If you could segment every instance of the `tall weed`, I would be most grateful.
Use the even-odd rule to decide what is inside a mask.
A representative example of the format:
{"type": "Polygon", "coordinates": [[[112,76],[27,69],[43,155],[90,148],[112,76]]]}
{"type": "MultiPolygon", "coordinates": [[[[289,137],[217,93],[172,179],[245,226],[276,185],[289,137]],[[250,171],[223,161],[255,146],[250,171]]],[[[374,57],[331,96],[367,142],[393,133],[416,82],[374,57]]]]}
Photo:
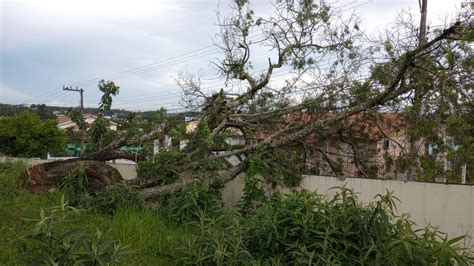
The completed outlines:
{"type": "MultiPolygon", "coordinates": [[[[340,187],[332,198],[328,199],[323,195],[307,192],[298,192],[283,196],[278,194],[260,207],[254,214],[242,216],[238,211],[225,208],[215,208],[211,210],[200,209],[198,218],[189,223],[197,234],[179,246],[176,259],[183,264],[291,264],[380,265],[467,265],[473,260],[463,255],[460,246],[463,236],[449,239],[435,228],[427,227],[421,230],[414,230],[414,224],[405,216],[399,217],[395,215],[396,198],[389,193],[377,196],[374,202],[366,205],[360,203],[355,193],[344,187],[340,187]]],[[[196,217],[192,214],[186,218],[196,217]]]]}
{"type": "Polygon", "coordinates": [[[67,224],[71,222],[71,217],[79,214],[78,210],[68,205],[63,196],[59,205],[52,207],[48,215],[41,209],[39,218],[29,220],[35,222],[35,226],[31,233],[25,236],[21,242],[24,263],[35,264],[72,265],[72,264],[87,265],[100,265],[112,263],[119,263],[128,255],[133,253],[134,251],[123,245],[120,241],[108,238],[104,236],[103,232],[96,228],[93,232],[86,227],[70,228],[67,224]]]}
{"type": "Polygon", "coordinates": [[[86,188],[88,180],[85,171],[83,167],[79,167],[73,172],[63,178],[59,184],[59,189],[66,197],[71,206],[93,209],[98,212],[110,215],[115,211],[121,208],[135,207],[139,209],[144,207],[144,200],[140,193],[130,186],[118,183],[103,190],[93,195],[89,194],[86,188]]]}
{"type": "Polygon", "coordinates": [[[200,265],[247,264],[251,262],[251,254],[246,250],[242,232],[241,218],[239,213],[232,208],[227,207],[223,207],[213,211],[212,213],[207,213],[201,209],[198,221],[191,223],[193,229],[195,227],[195,235],[180,242],[174,255],[176,262],[187,265],[200,265]]]}
{"type": "Polygon", "coordinates": [[[197,184],[197,185],[185,187],[179,191],[174,193],[169,199],[167,199],[162,210],[168,216],[173,223],[182,224],[189,222],[199,220],[202,212],[207,213],[211,213],[222,207],[220,187],[209,186],[201,184],[197,184]]]}
{"type": "Polygon", "coordinates": [[[88,192],[86,187],[88,180],[84,167],[80,166],[72,172],[60,180],[58,182],[58,187],[64,194],[66,196],[67,200],[71,206],[82,207],[86,207],[90,206],[91,202],[91,197],[88,192]]]}
{"type": "Polygon", "coordinates": [[[112,214],[116,211],[122,209],[132,208],[141,209],[144,207],[144,200],[141,194],[133,188],[129,186],[122,184],[116,184],[116,185],[109,187],[102,191],[97,194],[93,200],[92,207],[96,210],[102,213],[107,214],[112,214]]]}

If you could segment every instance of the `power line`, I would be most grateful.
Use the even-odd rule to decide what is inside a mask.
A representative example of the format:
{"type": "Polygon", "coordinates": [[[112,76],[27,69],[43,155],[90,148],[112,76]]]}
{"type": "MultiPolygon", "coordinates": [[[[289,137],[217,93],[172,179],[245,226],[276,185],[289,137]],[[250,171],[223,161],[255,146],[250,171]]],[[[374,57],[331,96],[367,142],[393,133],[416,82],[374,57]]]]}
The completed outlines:
{"type": "MultiPolygon", "coordinates": [[[[118,74],[115,74],[102,77],[103,78],[110,78],[115,80],[125,78],[136,75],[156,70],[165,68],[204,57],[210,55],[214,54],[220,51],[219,47],[209,51],[202,52],[197,54],[187,56],[183,58],[179,58],[179,56],[175,57],[176,59],[170,61],[164,64],[160,61],[152,64],[154,66],[148,67],[143,67],[122,72],[118,74]]],[[[73,83],[78,85],[87,86],[93,85],[100,79],[94,79],[89,82],[83,81],[85,82],[73,83]]],[[[258,35],[251,38],[258,37],[258,35]]],[[[168,59],[163,61],[169,61],[168,59]]],[[[263,34],[258,34],[261,35],[263,34]]]]}
{"type": "MultiPolygon", "coordinates": [[[[145,102],[149,102],[151,98],[149,97],[155,97],[152,99],[157,99],[158,96],[163,99],[167,99],[176,97],[180,97],[180,95],[174,94],[169,91],[158,93],[153,93],[142,95],[120,98],[117,99],[119,104],[134,102],[136,103],[145,102]]],[[[229,87],[229,84],[222,80],[216,81],[204,84],[203,86],[203,90],[208,92],[212,92],[212,90],[224,87],[229,87]]],[[[279,69],[273,72],[273,78],[279,77],[290,74],[297,74],[295,73],[288,72],[287,73],[288,69],[279,69]]],[[[57,91],[59,92],[54,92],[48,96],[42,98],[44,101],[63,92],[64,91],[57,91]]],[[[231,87],[240,85],[240,83],[236,83],[232,80],[231,87]]],[[[330,65],[329,63],[324,65],[318,67],[326,67],[330,65]]],[[[89,103],[94,104],[94,102],[86,102],[89,103]]]]}
{"type": "MultiPolygon", "coordinates": [[[[149,102],[163,99],[168,98],[166,99],[180,97],[182,96],[178,95],[168,95],[168,97],[163,97],[159,95],[161,94],[157,94],[153,96],[153,94],[149,94],[148,96],[144,97],[135,98],[131,100],[125,100],[121,99],[121,100],[115,103],[121,107],[125,107],[125,108],[130,106],[130,104],[137,105],[135,104],[149,102]]],[[[275,78],[293,74],[298,74],[296,73],[288,72],[288,70],[282,69],[275,71],[273,77],[275,78]]],[[[216,86],[207,87],[203,87],[202,91],[205,93],[209,93],[213,91],[214,89],[223,88],[222,84],[220,84],[216,86]]],[[[157,103],[153,105],[147,105],[147,107],[157,106],[169,104],[173,104],[176,102],[170,102],[168,103],[157,103]]],[[[232,86],[236,86],[241,84],[232,84],[232,86]]],[[[141,108],[143,107],[139,107],[137,109],[141,108]]]]}
{"type": "MultiPolygon", "coordinates": [[[[151,93],[134,96],[126,97],[119,97],[121,96],[116,97],[114,103],[117,104],[140,103],[143,102],[148,102],[154,100],[168,99],[181,97],[181,95],[172,93],[169,91],[165,91],[167,92],[151,93]]],[[[207,83],[202,86],[204,90],[210,90],[223,87],[225,86],[225,82],[224,85],[221,80],[216,82],[207,83]]],[[[274,74],[278,74],[286,71],[285,69],[281,69],[274,72],[274,74]]],[[[275,75],[274,77],[282,76],[280,75],[275,75]]],[[[234,85],[236,84],[231,84],[234,85]]]]}
{"type": "Polygon", "coordinates": [[[36,102],[40,102],[47,98],[48,98],[52,95],[57,95],[63,92],[61,89],[61,87],[57,88],[55,88],[37,96],[30,99],[29,101],[33,103],[36,102]]]}
{"type": "Polygon", "coordinates": [[[211,45],[189,52],[176,56],[162,60],[149,64],[139,67],[129,70],[110,75],[108,75],[87,80],[84,81],[74,82],[70,84],[78,84],[87,83],[92,81],[96,81],[102,79],[107,78],[111,76],[115,76],[127,73],[131,71],[135,71],[137,70],[144,69],[155,66],[162,63],[176,59],[191,54],[211,48],[215,48],[214,45],[211,45]]]}
{"type": "MultiPolygon", "coordinates": [[[[131,75],[134,75],[151,71],[159,69],[180,63],[199,58],[205,56],[210,55],[221,50],[213,45],[211,45],[196,50],[173,57],[146,65],[117,73],[83,81],[75,82],[69,85],[77,85],[88,86],[90,82],[94,83],[101,79],[110,78],[118,79],[128,77],[131,75]],[[164,63],[175,60],[182,57],[186,57],[177,62],[173,62],[169,64],[161,65],[164,63]],[[196,53],[199,55],[192,55],[196,53]]],[[[373,0],[368,1],[349,8],[340,11],[343,12],[352,9],[371,3],[373,0]]],[[[358,1],[352,1],[348,3],[340,6],[337,8],[343,8],[358,1]]],[[[255,38],[263,35],[263,32],[250,38],[255,40],[255,38]]]]}
{"type": "MultiPolygon", "coordinates": [[[[125,78],[139,74],[145,73],[156,70],[165,68],[186,62],[190,61],[210,55],[214,54],[218,51],[216,50],[217,51],[212,51],[198,54],[191,56],[186,57],[181,59],[164,64],[154,66],[143,69],[135,70],[128,71],[123,74],[117,74],[113,75],[105,76],[101,79],[112,79],[116,80],[125,78]]],[[[100,79],[96,80],[95,80],[88,82],[73,83],[83,86],[90,86],[96,84],[100,79]]]]}
{"type": "MultiPolygon", "coordinates": [[[[76,85],[89,86],[94,84],[101,79],[108,78],[120,79],[147,72],[179,64],[185,62],[193,60],[216,53],[220,50],[213,45],[211,45],[163,60],[139,67],[113,74],[77,82],[71,83],[68,85],[76,85]]],[[[62,91],[58,92],[56,91],[62,89],[60,87],[49,91],[44,94],[35,97],[30,100],[31,102],[43,100],[44,101],[59,94],[62,91]]],[[[371,0],[360,4],[340,11],[342,12],[362,6],[372,2],[371,0]]],[[[352,1],[344,5],[339,6],[338,8],[343,8],[358,1],[352,1]]],[[[263,33],[258,34],[258,35],[251,37],[251,39],[263,35],[263,33]]]]}

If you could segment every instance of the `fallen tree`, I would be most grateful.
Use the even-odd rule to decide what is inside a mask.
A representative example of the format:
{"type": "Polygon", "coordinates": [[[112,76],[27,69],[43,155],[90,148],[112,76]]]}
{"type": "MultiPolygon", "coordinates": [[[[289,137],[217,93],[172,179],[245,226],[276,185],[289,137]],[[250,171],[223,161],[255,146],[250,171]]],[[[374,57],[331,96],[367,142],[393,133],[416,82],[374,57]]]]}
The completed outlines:
{"type": "Polygon", "coordinates": [[[58,185],[62,179],[80,168],[83,168],[87,177],[86,187],[90,193],[94,194],[117,182],[123,180],[120,172],[106,163],[108,161],[118,159],[131,159],[135,160],[139,157],[117,151],[109,147],[86,156],[65,160],[54,161],[35,165],[29,168],[21,175],[19,185],[25,187],[30,191],[34,193],[42,193],[58,185]]]}
{"type": "MultiPolygon", "coordinates": [[[[246,90],[231,91],[222,89],[211,95],[201,83],[200,77],[183,76],[178,81],[184,92],[184,100],[200,114],[198,125],[192,133],[186,132],[181,122],[181,131],[175,130],[178,140],[187,140],[187,146],[181,151],[187,163],[172,168],[178,178],[171,184],[151,179],[131,182],[142,187],[142,193],[148,201],[172,193],[187,185],[199,182],[227,182],[248,169],[250,157],[257,155],[264,158],[268,173],[264,178],[269,182],[278,183],[290,175],[300,175],[306,161],[292,153],[294,146],[306,149],[310,144],[308,138],[318,139],[315,149],[336,173],[339,163],[332,159],[324,148],[325,141],[335,137],[352,147],[351,157],[361,174],[367,175],[363,148],[359,147],[354,139],[354,132],[347,129],[346,120],[356,118],[362,122],[370,119],[366,116],[385,109],[402,110],[408,107],[416,82],[412,80],[414,71],[424,71],[429,76],[427,89],[440,97],[445,96],[452,109],[435,108],[426,112],[440,112],[448,116],[465,112],[465,103],[471,101],[468,96],[472,88],[459,86],[461,79],[445,77],[457,77],[471,70],[461,66],[469,61],[470,47],[464,44],[472,40],[470,16],[462,18],[445,29],[433,32],[426,43],[411,45],[400,44],[398,55],[394,51],[395,40],[388,40],[382,46],[381,51],[375,52],[364,45],[361,32],[355,15],[345,19],[341,10],[324,2],[302,1],[277,1],[274,16],[267,18],[257,18],[246,1],[236,1],[234,13],[228,18],[220,21],[222,42],[219,46],[223,51],[223,59],[215,63],[221,76],[228,83],[234,81],[246,90]],[[262,52],[262,47],[271,51],[264,71],[257,71],[252,60],[251,51],[262,52]],[[287,72],[287,81],[284,85],[271,83],[278,77],[277,71],[287,72]],[[448,97],[447,81],[459,91],[459,97],[448,97]],[[308,121],[292,119],[293,114],[307,114],[316,117],[308,121]],[[237,136],[246,144],[233,145],[228,143],[229,136],[237,136]],[[231,165],[224,160],[233,157],[241,162],[237,165],[231,165]],[[456,53],[453,66],[446,51],[456,53]],[[257,41],[251,32],[259,32],[257,41]],[[220,167],[209,166],[215,160],[220,167]],[[433,64],[426,64],[428,57],[433,64]]],[[[154,139],[165,127],[161,121],[154,129],[131,136],[126,134],[120,136],[108,146],[90,155],[68,161],[49,163],[31,168],[24,174],[24,179],[31,184],[40,184],[44,178],[53,180],[70,171],[80,163],[125,158],[139,161],[138,157],[117,152],[117,148],[126,143],[143,143],[154,139]]],[[[102,101],[105,110],[110,107],[112,94],[118,93],[118,87],[112,84],[100,87],[104,94],[102,101]]],[[[93,167],[101,168],[95,179],[102,180],[101,173],[113,174],[110,167],[91,163],[88,171],[94,176],[93,167]]],[[[179,144],[170,149],[181,150],[179,144]]],[[[94,139],[102,140],[100,135],[94,139]]]]}
{"type": "Polygon", "coordinates": [[[117,182],[121,179],[120,173],[114,168],[103,162],[86,160],[74,160],[72,161],[57,161],[40,164],[33,166],[27,170],[21,175],[19,185],[27,188],[27,190],[33,193],[43,193],[54,187],[57,187],[65,177],[82,167],[84,170],[87,177],[87,181],[85,185],[89,193],[94,194],[117,182]]]}
{"type": "MultiPolygon", "coordinates": [[[[235,15],[221,22],[224,58],[217,63],[221,75],[228,80],[236,80],[247,88],[243,93],[230,93],[235,97],[230,97],[222,90],[211,97],[206,96],[206,89],[198,78],[183,75],[179,82],[191,107],[201,100],[202,116],[199,123],[209,131],[208,142],[215,143],[219,135],[231,130],[241,131],[247,144],[243,147],[234,147],[224,152],[213,152],[212,146],[203,157],[216,160],[236,156],[241,159],[241,165],[229,168],[225,173],[207,180],[227,181],[246,170],[249,157],[256,154],[264,157],[267,163],[272,165],[268,169],[271,174],[272,167],[282,169],[283,174],[289,165],[282,165],[275,154],[280,150],[289,150],[294,145],[305,145],[309,136],[315,135],[323,139],[331,134],[339,135],[341,139],[351,145],[354,162],[363,175],[364,170],[362,154],[352,142],[352,133],[345,132],[346,120],[358,117],[369,120],[365,115],[387,108],[410,108],[404,101],[410,98],[415,84],[419,84],[411,79],[413,71],[423,71],[428,74],[433,85],[428,89],[441,96],[446,94],[438,85],[444,75],[467,73],[469,69],[457,68],[450,73],[442,64],[448,49],[456,50],[460,54],[459,63],[469,61],[469,49],[458,51],[456,47],[473,37],[466,37],[472,29],[468,17],[456,22],[444,29],[433,33],[431,39],[425,43],[407,48],[396,57],[390,47],[385,50],[390,56],[387,61],[373,61],[367,77],[360,79],[358,73],[364,72],[362,65],[368,62],[362,59],[364,51],[356,48],[360,37],[356,21],[352,16],[347,20],[342,20],[338,10],[322,2],[317,4],[311,1],[284,1],[275,5],[277,10],[275,16],[269,19],[255,18],[246,1],[237,1],[235,15]],[[276,61],[269,57],[267,69],[261,73],[251,74],[254,68],[250,57],[251,49],[257,43],[274,51],[277,55],[276,61]],[[286,67],[294,69],[293,81],[282,87],[274,89],[269,85],[277,70],[286,67]],[[316,114],[318,118],[311,121],[298,121],[282,122],[295,113],[316,114]],[[300,103],[288,102],[287,94],[302,88],[309,96],[301,97],[300,103]],[[250,33],[261,27],[264,37],[257,42],[251,40],[250,33]],[[329,59],[333,61],[328,71],[323,74],[319,62],[329,59]],[[425,61],[428,56],[435,62],[429,69],[422,67],[420,62],[425,61]],[[304,76],[311,71],[311,81],[305,81],[304,76]]],[[[147,199],[163,196],[191,183],[202,182],[202,179],[183,179],[173,184],[145,188],[143,192],[147,199]]],[[[202,151],[187,149],[196,166],[202,159],[202,151]]],[[[462,96],[453,100],[454,104],[463,105],[473,100],[462,96]]],[[[325,155],[329,152],[318,148],[331,167],[338,164],[325,155]]],[[[472,89],[453,83],[464,96],[472,89]]],[[[269,173],[267,180],[274,182],[279,181],[269,173]]],[[[444,114],[448,115],[459,112],[458,108],[444,114]]]]}
{"type": "MultiPolygon", "coordinates": [[[[127,140],[124,136],[120,136],[103,147],[103,141],[104,137],[109,131],[109,126],[108,121],[104,117],[104,112],[110,110],[112,102],[112,96],[118,95],[119,87],[112,82],[106,82],[102,80],[99,83],[99,88],[103,93],[99,109],[99,114],[97,120],[90,126],[89,131],[87,125],[80,110],[72,110],[69,115],[79,128],[79,136],[81,141],[85,141],[84,137],[88,138],[91,146],[99,146],[98,150],[89,154],[83,155],[77,158],[73,158],[65,160],[59,160],[35,165],[27,169],[21,176],[18,184],[25,187],[30,191],[36,193],[42,193],[61,183],[62,179],[78,170],[79,168],[83,169],[87,177],[85,186],[90,193],[94,194],[123,179],[119,171],[107,164],[106,162],[118,159],[125,159],[137,162],[143,159],[142,155],[126,153],[118,150],[121,146],[126,144],[127,140]]],[[[81,149],[81,154],[85,151],[81,149]]],[[[84,144],[81,148],[84,149],[84,144]]]]}

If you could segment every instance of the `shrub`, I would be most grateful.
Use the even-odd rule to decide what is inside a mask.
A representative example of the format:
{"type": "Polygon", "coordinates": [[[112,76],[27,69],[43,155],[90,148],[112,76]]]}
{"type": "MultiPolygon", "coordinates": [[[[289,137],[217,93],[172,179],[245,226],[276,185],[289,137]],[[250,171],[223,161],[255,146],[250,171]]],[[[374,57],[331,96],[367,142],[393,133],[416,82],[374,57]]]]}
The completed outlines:
{"type": "Polygon", "coordinates": [[[24,237],[21,243],[23,254],[22,258],[26,264],[32,264],[75,265],[100,265],[108,263],[118,263],[127,255],[134,252],[123,245],[119,241],[104,237],[104,234],[97,228],[93,231],[85,227],[81,227],[74,229],[68,229],[67,224],[71,222],[72,217],[79,215],[79,211],[68,205],[63,196],[59,205],[52,208],[48,215],[41,209],[39,219],[32,219],[36,224],[33,231],[28,235],[24,237]]]}
{"type": "Polygon", "coordinates": [[[268,166],[265,161],[258,156],[252,156],[249,161],[249,165],[248,169],[243,177],[244,184],[242,200],[239,202],[239,206],[243,214],[250,214],[255,212],[256,208],[260,206],[267,200],[263,186],[262,182],[259,178],[259,175],[266,170],[268,166]]]}
{"type": "Polygon", "coordinates": [[[159,184],[167,184],[171,183],[175,181],[179,178],[179,169],[180,165],[184,165],[188,162],[185,155],[181,152],[177,151],[166,151],[168,152],[163,152],[145,161],[139,162],[137,172],[139,178],[146,179],[151,179],[155,180],[159,184]]]}
{"type": "Polygon", "coordinates": [[[200,217],[200,212],[212,212],[222,206],[220,187],[204,185],[204,183],[192,186],[187,186],[176,192],[164,203],[164,212],[170,219],[172,221],[180,224],[192,221],[197,221],[200,217]]]}
{"type": "Polygon", "coordinates": [[[240,214],[233,209],[226,207],[222,207],[211,212],[200,211],[199,216],[199,220],[191,223],[195,230],[196,234],[188,239],[182,240],[179,244],[174,255],[176,260],[179,264],[192,265],[228,265],[241,264],[245,265],[250,263],[252,258],[250,253],[245,249],[243,238],[241,220],[240,214]]]}
{"type": "Polygon", "coordinates": [[[381,265],[467,265],[472,260],[462,255],[458,243],[463,237],[449,239],[435,228],[427,227],[421,230],[413,230],[414,224],[406,217],[399,217],[394,214],[396,198],[390,194],[377,196],[375,202],[365,205],[359,203],[356,195],[349,189],[341,187],[332,199],[327,199],[322,195],[306,192],[298,192],[284,196],[277,195],[264,204],[252,216],[243,216],[225,208],[218,208],[210,211],[201,209],[197,218],[193,212],[188,218],[196,218],[195,223],[190,223],[197,235],[181,245],[177,252],[179,262],[183,264],[294,264],[381,265]]]}
{"type": "Polygon", "coordinates": [[[441,233],[435,229],[428,227],[423,230],[413,230],[413,223],[405,217],[396,217],[393,211],[395,207],[394,197],[389,194],[377,196],[377,201],[368,205],[360,204],[355,194],[347,188],[342,187],[331,200],[327,200],[321,195],[305,192],[298,192],[285,197],[276,197],[254,216],[246,221],[244,237],[249,252],[258,258],[264,260],[268,260],[277,256],[283,263],[296,264],[325,264],[416,265],[441,265],[450,264],[454,261],[461,265],[467,264],[467,260],[457,253],[461,251],[454,245],[462,239],[462,237],[449,240],[441,233]]]}
{"type": "Polygon", "coordinates": [[[84,167],[81,166],[58,182],[59,191],[63,192],[67,200],[71,206],[80,207],[89,207],[91,203],[91,198],[86,188],[87,178],[84,167]]]}
{"type": "Polygon", "coordinates": [[[116,184],[105,189],[99,192],[94,196],[91,196],[86,189],[87,179],[84,168],[80,167],[64,178],[63,178],[59,185],[60,192],[63,192],[70,205],[72,206],[84,208],[92,208],[98,212],[110,215],[120,208],[126,208],[131,207],[140,209],[140,208],[144,207],[144,200],[140,193],[131,187],[124,184],[116,184]]]}
{"type": "Polygon", "coordinates": [[[38,115],[27,110],[12,116],[5,116],[0,119],[0,151],[5,154],[12,156],[23,157],[46,157],[48,152],[63,152],[65,147],[65,134],[57,127],[57,123],[55,119],[42,120],[38,115]]]}
{"type": "Polygon", "coordinates": [[[116,184],[116,185],[109,187],[102,191],[97,194],[93,201],[93,205],[94,209],[102,213],[107,214],[113,214],[117,210],[123,208],[135,208],[140,209],[144,207],[144,200],[140,193],[134,189],[126,185],[122,184],[116,184]]]}

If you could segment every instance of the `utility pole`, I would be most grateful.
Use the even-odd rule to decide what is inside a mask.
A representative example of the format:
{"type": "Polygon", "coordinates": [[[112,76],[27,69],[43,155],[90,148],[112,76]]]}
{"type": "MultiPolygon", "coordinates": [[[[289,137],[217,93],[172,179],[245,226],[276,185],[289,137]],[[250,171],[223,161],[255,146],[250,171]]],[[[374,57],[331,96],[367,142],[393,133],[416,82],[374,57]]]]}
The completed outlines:
{"type": "MultiPolygon", "coordinates": [[[[74,90],[74,88],[63,86],[63,90],[66,91],[75,91],[80,93],[80,102],[81,116],[83,116],[84,105],[83,98],[84,89],[82,88],[79,89],[77,86],[74,90]]],[[[80,133],[81,137],[81,143],[80,156],[84,155],[85,147],[86,132],[81,129],[80,133]]]]}
{"type": "MultiPolygon", "coordinates": [[[[418,118],[420,114],[421,108],[423,88],[421,87],[422,82],[418,80],[424,77],[419,75],[412,78],[415,83],[413,108],[411,116],[410,128],[409,132],[409,150],[410,158],[414,164],[410,166],[409,173],[409,178],[413,178],[413,167],[418,167],[418,147],[417,143],[418,139],[416,131],[418,124],[418,118]]],[[[426,25],[427,17],[427,4],[428,0],[419,0],[420,12],[421,16],[420,17],[419,42],[419,47],[426,44],[427,38],[427,29],[426,25]]]]}
{"type": "Polygon", "coordinates": [[[84,91],[81,87],[80,90],[77,86],[75,89],[64,86],[63,85],[63,90],[68,91],[76,91],[80,93],[80,107],[82,111],[84,109],[83,98],[83,93],[84,91]]]}
{"type": "Polygon", "coordinates": [[[429,0],[419,0],[420,10],[421,15],[420,20],[419,42],[419,46],[424,45],[426,42],[427,24],[426,26],[427,14],[427,1],[429,0]]]}

